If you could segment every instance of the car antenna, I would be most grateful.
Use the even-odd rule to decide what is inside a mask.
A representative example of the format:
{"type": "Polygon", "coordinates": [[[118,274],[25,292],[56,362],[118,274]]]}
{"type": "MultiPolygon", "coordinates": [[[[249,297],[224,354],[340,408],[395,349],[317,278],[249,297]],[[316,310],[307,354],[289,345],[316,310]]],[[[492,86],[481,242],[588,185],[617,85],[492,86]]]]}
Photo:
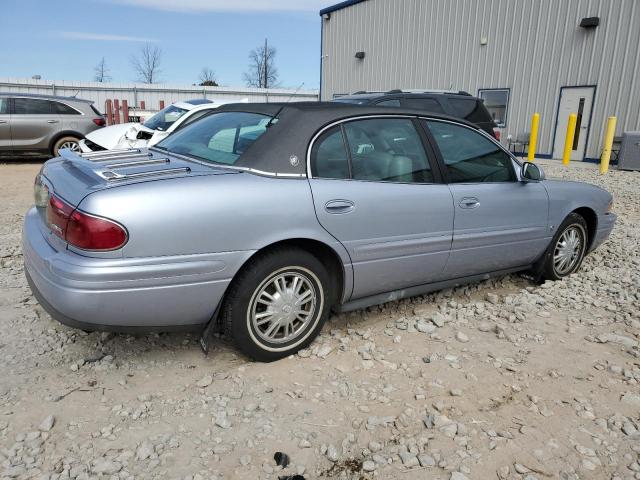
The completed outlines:
{"type": "Polygon", "coordinates": [[[75,94],[74,95],[73,94],[71,98],[76,98],[78,94],[80,91],[81,90],[77,90],[75,94]]]}
{"type": "Polygon", "coordinates": [[[289,103],[293,96],[297,94],[300,89],[304,86],[305,82],[302,82],[296,89],[289,97],[285,103],[289,103]]]}
{"type": "Polygon", "coordinates": [[[284,108],[285,104],[284,106],[283,104],[271,118],[267,124],[266,123],[265,129],[269,128],[273,123],[273,122],[284,108]]]}

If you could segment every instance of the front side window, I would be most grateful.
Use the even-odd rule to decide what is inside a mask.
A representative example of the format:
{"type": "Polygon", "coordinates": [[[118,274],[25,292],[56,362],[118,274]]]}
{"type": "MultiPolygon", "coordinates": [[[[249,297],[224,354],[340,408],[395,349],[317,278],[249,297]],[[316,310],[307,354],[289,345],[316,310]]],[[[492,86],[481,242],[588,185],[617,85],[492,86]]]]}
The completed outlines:
{"type": "Polygon", "coordinates": [[[158,130],[165,131],[177,120],[189,110],[177,107],[176,105],[171,105],[161,110],[144,122],[144,126],[153,130],[158,130]]]}
{"type": "Polygon", "coordinates": [[[156,147],[170,152],[192,156],[205,161],[230,165],[235,164],[240,157],[266,130],[272,117],[266,115],[244,112],[223,112],[212,114],[177,131],[156,145],[156,147]]]}
{"type": "Polygon", "coordinates": [[[509,98],[509,89],[487,89],[485,90],[479,90],[479,96],[484,102],[485,107],[498,127],[505,127],[507,120],[507,114],[509,98]]]}
{"type": "Polygon", "coordinates": [[[14,108],[15,114],[52,114],[52,102],[45,100],[40,99],[22,98],[14,98],[14,108]]]}
{"type": "Polygon", "coordinates": [[[425,121],[435,140],[447,169],[449,183],[507,182],[516,180],[511,157],[492,141],[472,129],[455,124],[436,121],[425,121]]]}
{"type": "Polygon", "coordinates": [[[8,114],[9,112],[8,103],[9,105],[9,99],[0,97],[0,114],[8,114]]]}

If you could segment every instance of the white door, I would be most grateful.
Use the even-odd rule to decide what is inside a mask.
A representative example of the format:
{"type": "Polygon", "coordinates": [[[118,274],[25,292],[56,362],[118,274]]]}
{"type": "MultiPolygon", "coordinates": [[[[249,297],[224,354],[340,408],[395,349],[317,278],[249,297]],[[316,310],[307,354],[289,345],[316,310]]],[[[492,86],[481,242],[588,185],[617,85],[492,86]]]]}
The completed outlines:
{"type": "Polygon", "coordinates": [[[594,85],[586,87],[565,87],[561,89],[559,106],[553,153],[553,157],[559,159],[563,157],[564,146],[569,115],[574,112],[577,116],[576,129],[571,154],[571,160],[577,160],[582,161],[585,155],[587,138],[589,133],[590,120],[595,89],[594,85]]]}

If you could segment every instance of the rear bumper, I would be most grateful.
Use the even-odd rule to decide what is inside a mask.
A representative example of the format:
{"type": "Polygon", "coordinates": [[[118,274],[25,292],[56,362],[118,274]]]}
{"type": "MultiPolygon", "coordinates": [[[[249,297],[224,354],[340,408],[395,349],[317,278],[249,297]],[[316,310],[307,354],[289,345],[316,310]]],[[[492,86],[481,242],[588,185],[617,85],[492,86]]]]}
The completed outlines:
{"type": "Polygon", "coordinates": [[[234,274],[252,253],[248,251],[215,254],[129,259],[100,259],[81,256],[66,249],[56,250],[46,240],[42,233],[40,219],[33,208],[25,218],[22,241],[26,276],[34,294],[43,307],[57,320],[70,326],[90,330],[139,331],[159,331],[194,329],[207,323],[211,318],[234,274]]]}
{"type": "Polygon", "coordinates": [[[607,213],[609,214],[601,215],[598,219],[598,226],[592,243],[590,248],[590,252],[594,250],[607,239],[614,227],[617,217],[614,213],[607,213]]]}

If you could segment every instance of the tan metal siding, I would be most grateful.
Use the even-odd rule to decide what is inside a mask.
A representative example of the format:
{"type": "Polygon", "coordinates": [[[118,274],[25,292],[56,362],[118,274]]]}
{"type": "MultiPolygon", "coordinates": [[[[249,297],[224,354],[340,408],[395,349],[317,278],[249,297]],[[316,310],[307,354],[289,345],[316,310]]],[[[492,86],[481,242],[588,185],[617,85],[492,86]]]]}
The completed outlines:
{"type": "Polygon", "coordinates": [[[538,111],[542,117],[538,152],[551,154],[560,89],[564,86],[597,85],[586,155],[590,157],[599,157],[606,118],[610,115],[618,116],[617,136],[625,130],[640,130],[640,94],[634,94],[640,87],[640,2],[632,0],[368,0],[331,13],[330,20],[323,20],[323,52],[322,99],[330,99],[335,94],[351,93],[358,90],[385,90],[396,88],[462,89],[476,95],[479,88],[510,88],[509,117],[502,138],[528,132],[531,113],[538,111]],[[582,17],[600,16],[600,24],[596,29],[586,30],[578,26],[582,17]],[[362,62],[354,57],[356,51],[364,51],[367,55],[362,62]],[[480,46],[481,36],[489,37],[487,46],[480,46]]]}

